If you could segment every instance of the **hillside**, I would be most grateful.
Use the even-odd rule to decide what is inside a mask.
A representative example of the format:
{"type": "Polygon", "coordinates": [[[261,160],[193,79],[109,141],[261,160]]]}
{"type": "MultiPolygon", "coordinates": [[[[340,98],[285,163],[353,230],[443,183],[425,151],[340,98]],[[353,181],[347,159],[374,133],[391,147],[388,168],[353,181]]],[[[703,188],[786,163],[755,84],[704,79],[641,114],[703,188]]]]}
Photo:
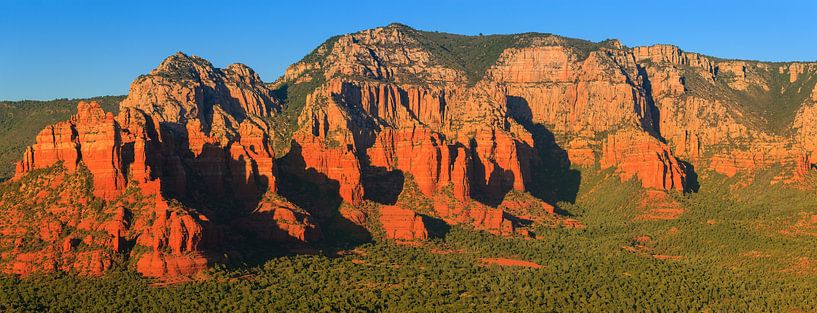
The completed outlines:
{"type": "MultiPolygon", "coordinates": [[[[203,58],[178,52],[134,80],[126,98],[108,97],[79,101],[2,104],[6,153],[17,153],[15,176],[0,185],[0,271],[9,275],[0,285],[14,294],[0,308],[72,310],[74,305],[57,301],[70,287],[49,295],[37,289],[40,284],[128,285],[114,292],[122,306],[158,296],[149,284],[169,284],[167,304],[190,300],[192,307],[210,309],[208,291],[214,288],[263,290],[271,297],[312,296],[308,302],[277,302],[277,308],[292,310],[388,309],[511,310],[530,308],[592,310],[610,306],[678,310],[814,309],[808,290],[815,279],[813,242],[817,117],[817,63],[773,63],[720,59],[667,46],[627,47],[614,40],[593,42],[540,33],[468,36],[416,30],[399,23],[330,38],[270,84],[243,63],[217,68],[203,58]],[[407,294],[432,295],[406,299],[407,294]]],[[[258,305],[258,300],[230,298],[229,305],[245,305],[258,305]]],[[[113,294],[95,293],[87,297],[107,297],[113,294]]]]}

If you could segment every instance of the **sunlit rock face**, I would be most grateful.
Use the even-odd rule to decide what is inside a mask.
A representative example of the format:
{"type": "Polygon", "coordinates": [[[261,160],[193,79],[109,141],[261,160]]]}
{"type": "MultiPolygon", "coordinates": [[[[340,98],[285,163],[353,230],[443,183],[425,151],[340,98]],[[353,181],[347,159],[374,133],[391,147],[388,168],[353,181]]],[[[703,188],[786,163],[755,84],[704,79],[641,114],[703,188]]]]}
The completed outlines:
{"type": "Polygon", "coordinates": [[[608,170],[624,182],[634,180],[654,199],[667,199],[668,193],[695,191],[697,171],[750,178],[758,170],[781,167],[779,182],[796,182],[808,176],[814,166],[817,128],[817,64],[720,60],[665,45],[629,48],[615,41],[595,43],[545,34],[530,34],[472,37],[423,32],[396,24],[332,38],[290,68],[275,83],[265,84],[253,70],[239,63],[219,69],[202,58],[177,53],[164,60],[157,68],[135,79],[116,117],[93,102],[79,102],[76,116],[43,129],[20,159],[13,181],[18,190],[5,196],[0,204],[10,213],[0,218],[2,271],[24,275],[39,272],[68,271],[101,276],[121,255],[145,276],[165,278],[192,276],[228,255],[237,242],[282,246],[303,245],[345,237],[421,242],[435,236],[434,224],[463,224],[501,236],[534,236],[528,226],[546,221],[560,223],[556,201],[574,201],[582,170],[608,170]],[[31,236],[45,243],[29,250],[31,236]],[[24,210],[37,206],[36,221],[24,210]]]}

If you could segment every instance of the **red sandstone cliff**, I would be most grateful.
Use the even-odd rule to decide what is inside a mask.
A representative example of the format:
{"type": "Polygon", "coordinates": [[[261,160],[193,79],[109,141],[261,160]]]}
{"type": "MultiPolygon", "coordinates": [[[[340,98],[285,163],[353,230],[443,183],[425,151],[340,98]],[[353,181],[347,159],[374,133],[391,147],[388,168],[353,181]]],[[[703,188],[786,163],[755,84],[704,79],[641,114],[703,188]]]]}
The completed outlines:
{"type": "Polygon", "coordinates": [[[385,237],[389,239],[402,240],[424,240],[428,239],[428,231],[422,217],[411,210],[402,208],[395,206],[384,206],[379,209],[379,219],[385,232],[385,237]]]}
{"type": "Polygon", "coordinates": [[[268,86],[249,68],[238,63],[219,70],[203,59],[178,53],[167,58],[153,71],[136,79],[117,116],[104,112],[96,103],[79,103],[76,117],[44,128],[25,152],[12,182],[17,191],[3,195],[1,206],[10,213],[0,219],[2,271],[23,274],[61,270],[98,276],[113,265],[117,253],[125,256],[141,274],[154,277],[191,276],[215,261],[229,241],[257,240],[281,245],[311,243],[326,237],[326,231],[365,229],[379,222],[388,240],[427,240],[431,235],[426,227],[429,218],[452,224],[464,224],[502,236],[532,236],[525,226],[534,223],[559,223],[554,202],[567,200],[556,190],[569,179],[558,175],[574,169],[612,169],[623,181],[635,179],[655,198],[689,190],[695,171],[709,171],[732,176],[782,164],[784,181],[795,181],[809,174],[816,156],[814,119],[817,115],[816,64],[803,63],[770,64],[759,62],[721,60],[665,46],[627,48],[614,41],[592,43],[545,34],[508,35],[511,41],[486,68],[473,72],[466,55],[442,55],[433,36],[397,24],[338,37],[322,45],[303,60],[291,66],[280,80],[268,86]],[[781,96],[796,102],[793,110],[770,113],[757,109],[757,104],[774,105],[781,96]],[[276,156],[273,147],[289,147],[276,156]],[[35,218],[25,212],[37,206],[35,218]]]}
{"type": "MultiPolygon", "coordinates": [[[[115,253],[127,254],[134,262],[136,270],[147,276],[160,277],[189,276],[207,267],[214,251],[218,251],[223,240],[222,229],[239,232],[257,232],[262,240],[285,242],[283,233],[303,242],[312,239],[319,233],[306,212],[294,215],[299,209],[278,199],[274,202],[263,195],[276,192],[275,169],[268,122],[263,119],[277,108],[268,88],[251,69],[235,64],[221,71],[200,58],[177,54],[166,60],[150,74],[137,79],[128,98],[123,101],[118,117],[105,112],[95,103],[79,103],[77,116],[42,130],[17,166],[14,183],[22,184],[19,192],[29,192],[34,186],[24,183],[29,179],[41,176],[43,171],[62,171],[76,179],[45,188],[82,188],[82,179],[90,182],[90,195],[78,202],[63,203],[71,198],[65,192],[45,203],[43,217],[58,219],[50,228],[70,229],[41,239],[47,248],[34,252],[7,252],[2,259],[13,260],[4,270],[21,274],[76,268],[82,273],[99,275],[110,266],[115,253]],[[100,239],[63,237],[73,229],[104,230],[110,237],[100,239]],[[65,260],[76,257],[71,252],[79,239],[90,247],[113,253],[77,255],[78,261],[65,260]],[[89,201],[101,205],[104,210],[114,210],[114,216],[85,214],[89,201]],[[246,219],[247,223],[227,223],[234,218],[246,219]]],[[[6,247],[26,246],[27,231],[12,232],[6,247]]],[[[24,212],[25,206],[7,202],[10,212],[24,212]]]]}

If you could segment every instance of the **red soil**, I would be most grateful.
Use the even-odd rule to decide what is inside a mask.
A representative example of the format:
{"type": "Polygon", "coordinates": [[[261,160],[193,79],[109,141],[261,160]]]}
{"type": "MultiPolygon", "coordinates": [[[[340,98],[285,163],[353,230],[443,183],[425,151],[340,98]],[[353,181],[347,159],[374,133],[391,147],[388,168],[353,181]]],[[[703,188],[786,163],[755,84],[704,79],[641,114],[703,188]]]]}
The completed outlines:
{"type": "Polygon", "coordinates": [[[669,197],[666,192],[658,190],[648,190],[638,206],[646,211],[635,218],[638,220],[671,220],[676,219],[685,212],[678,202],[669,197]]]}
{"type": "Polygon", "coordinates": [[[455,249],[457,250],[449,249],[445,249],[433,248],[429,250],[430,253],[435,254],[443,255],[452,254],[456,254],[463,253],[463,250],[461,249],[455,249]]]}
{"type": "Polygon", "coordinates": [[[529,267],[527,268],[542,268],[542,265],[533,262],[506,258],[480,258],[479,260],[483,263],[483,266],[495,265],[504,266],[529,267]]]}
{"type": "Polygon", "coordinates": [[[656,254],[652,256],[652,257],[659,260],[679,260],[683,258],[684,257],[680,256],[664,255],[656,254]]]}

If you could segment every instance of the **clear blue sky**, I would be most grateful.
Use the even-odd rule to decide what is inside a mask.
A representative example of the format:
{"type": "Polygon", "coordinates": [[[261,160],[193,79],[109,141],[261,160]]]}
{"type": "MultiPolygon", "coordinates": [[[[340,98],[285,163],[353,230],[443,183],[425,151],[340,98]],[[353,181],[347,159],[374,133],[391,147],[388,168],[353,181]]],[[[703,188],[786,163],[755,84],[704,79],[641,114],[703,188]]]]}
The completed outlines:
{"type": "Polygon", "coordinates": [[[204,57],[220,67],[236,62],[244,63],[255,69],[265,81],[274,81],[288,65],[298,60],[330,36],[398,22],[420,29],[466,34],[492,33],[545,32],[596,41],[616,37],[629,46],[663,43],[675,44],[686,50],[722,57],[774,61],[817,60],[817,5],[810,1],[737,1],[733,2],[697,1],[449,1],[442,0],[426,1],[267,1],[80,1],[0,0],[0,100],[68,98],[126,94],[133,79],[153,68],[170,54],[180,51],[204,57]]]}

